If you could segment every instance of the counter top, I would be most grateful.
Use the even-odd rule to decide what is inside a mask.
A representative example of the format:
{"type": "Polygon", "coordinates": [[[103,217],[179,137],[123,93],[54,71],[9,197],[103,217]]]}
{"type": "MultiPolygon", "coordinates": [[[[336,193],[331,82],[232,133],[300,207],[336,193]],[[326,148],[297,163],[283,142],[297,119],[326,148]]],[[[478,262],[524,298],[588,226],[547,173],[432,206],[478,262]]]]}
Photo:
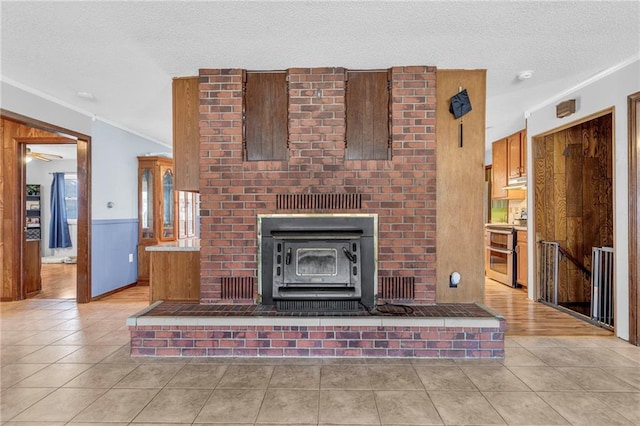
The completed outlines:
{"type": "Polygon", "coordinates": [[[505,228],[512,228],[518,231],[527,231],[527,226],[524,226],[506,223],[489,223],[485,224],[485,229],[486,227],[505,228]]]}
{"type": "Polygon", "coordinates": [[[155,251],[200,251],[200,245],[199,238],[186,238],[169,242],[161,243],[157,245],[147,246],[145,250],[150,252],[155,251]]]}

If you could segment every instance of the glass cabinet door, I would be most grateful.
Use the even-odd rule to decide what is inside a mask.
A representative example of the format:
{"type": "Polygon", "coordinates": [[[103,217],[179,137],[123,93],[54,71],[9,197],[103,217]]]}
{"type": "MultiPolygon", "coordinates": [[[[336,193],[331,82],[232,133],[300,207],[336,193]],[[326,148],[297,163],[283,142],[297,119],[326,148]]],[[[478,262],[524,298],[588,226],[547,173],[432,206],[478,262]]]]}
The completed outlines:
{"type": "Polygon", "coordinates": [[[141,238],[154,238],[154,223],[153,200],[153,171],[148,168],[144,168],[141,172],[141,189],[140,193],[141,199],[141,238]]]}
{"type": "Polygon", "coordinates": [[[187,236],[186,227],[186,203],[187,193],[179,190],[178,195],[178,238],[184,238],[187,236]]]}
{"type": "Polygon", "coordinates": [[[186,207],[187,215],[187,228],[186,233],[189,238],[195,236],[195,194],[189,192],[187,199],[187,209],[186,207]]]}
{"type": "Polygon", "coordinates": [[[175,223],[174,200],[174,178],[172,173],[170,170],[166,170],[163,175],[162,181],[163,191],[163,215],[162,238],[172,239],[176,237],[174,235],[175,231],[175,223]]]}

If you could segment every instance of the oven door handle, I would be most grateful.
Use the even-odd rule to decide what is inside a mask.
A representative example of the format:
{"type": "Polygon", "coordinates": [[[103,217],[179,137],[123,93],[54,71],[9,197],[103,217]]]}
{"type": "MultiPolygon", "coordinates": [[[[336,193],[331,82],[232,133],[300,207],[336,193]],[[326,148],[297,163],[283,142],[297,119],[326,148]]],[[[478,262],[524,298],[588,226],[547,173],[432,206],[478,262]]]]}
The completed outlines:
{"type": "Polygon", "coordinates": [[[486,250],[493,251],[504,254],[513,254],[513,250],[507,250],[496,248],[490,246],[486,248],[488,249],[486,250]]]}
{"type": "Polygon", "coordinates": [[[487,231],[489,233],[504,235],[511,235],[514,233],[511,231],[499,230],[488,228],[487,231]]]}

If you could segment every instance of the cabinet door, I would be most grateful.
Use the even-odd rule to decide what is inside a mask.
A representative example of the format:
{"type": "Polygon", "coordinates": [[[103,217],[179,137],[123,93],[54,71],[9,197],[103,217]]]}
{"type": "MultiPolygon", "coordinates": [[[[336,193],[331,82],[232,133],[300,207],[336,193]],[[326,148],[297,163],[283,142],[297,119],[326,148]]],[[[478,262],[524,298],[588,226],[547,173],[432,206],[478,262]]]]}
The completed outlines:
{"type": "Polygon", "coordinates": [[[42,288],[41,283],[41,263],[40,240],[33,240],[31,241],[26,241],[24,254],[25,258],[24,263],[24,278],[25,294],[31,294],[41,291],[42,288]]]}
{"type": "Polygon", "coordinates": [[[521,176],[527,176],[527,155],[527,143],[526,130],[520,131],[520,158],[521,176]]]}
{"type": "Polygon", "coordinates": [[[140,239],[152,239],[156,237],[154,233],[154,182],[153,169],[150,167],[142,167],[139,172],[139,212],[140,222],[139,226],[140,232],[140,239]]]}
{"type": "Polygon", "coordinates": [[[516,260],[517,267],[516,278],[516,282],[524,287],[528,287],[528,280],[527,282],[528,274],[528,259],[527,236],[527,231],[517,231],[516,260]]]}
{"type": "Polygon", "coordinates": [[[507,138],[508,160],[508,178],[516,178],[522,176],[521,157],[521,143],[520,132],[515,134],[507,138]]]}
{"type": "Polygon", "coordinates": [[[503,187],[507,185],[508,178],[507,177],[507,139],[503,139],[492,143],[492,187],[491,191],[492,195],[492,199],[502,199],[507,198],[507,191],[503,187]]]}
{"type": "Polygon", "coordinates": [[[161,231],[160,240],[164,241],[176,239],[176,203],[174,191],[174,176],[171,168],[167,167],[161,167],[161,173],[162,177],[161,184],[162,191],[161,200],[162,198],[161,215],[162,224],[161,231]]]}
{"type": "Polygon", "coordinates": [[[173,152],[175,172],[175,186],[177,190],[192,191],[199,191],[199,77],[187,77],[185,78],[177,78],[173,80],[173,152]]]}

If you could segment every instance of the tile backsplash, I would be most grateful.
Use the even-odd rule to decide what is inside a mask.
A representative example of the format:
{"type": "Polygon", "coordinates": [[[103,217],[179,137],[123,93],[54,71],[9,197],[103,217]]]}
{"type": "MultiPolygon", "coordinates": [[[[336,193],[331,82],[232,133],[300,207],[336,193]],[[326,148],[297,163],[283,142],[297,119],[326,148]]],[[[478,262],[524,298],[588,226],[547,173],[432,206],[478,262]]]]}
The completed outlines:
{"type": "Polygon", "coordinates": [[[527,204],[526,200],[509,200],[506,199],[502,200],[491,200],[491,214],[490,223],[514,223],[515,220],[521,219],[521,215],[522,209],[527,209],[527,204]]]}

